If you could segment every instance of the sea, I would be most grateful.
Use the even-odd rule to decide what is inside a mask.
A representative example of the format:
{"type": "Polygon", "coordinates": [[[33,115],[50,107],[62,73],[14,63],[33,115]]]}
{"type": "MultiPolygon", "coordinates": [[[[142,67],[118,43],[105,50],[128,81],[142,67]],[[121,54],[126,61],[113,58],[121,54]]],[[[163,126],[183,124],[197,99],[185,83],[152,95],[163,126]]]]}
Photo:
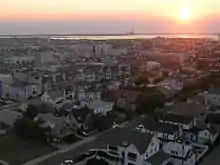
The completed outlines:
{"type": "Polygon", "coordinates": [[[118,34],[110,35],[53,35],[55,34],[51,35],[50,34],[46,35],[42,34],[43,35],[7,35],[0,36],[0,38],[44,38],[56,40],[83,40],[81,39],[88,40],[112,40],[135,39],[150,39],[159,37],[168,38],[204,38],[216,40],[220,39],[219,35],[215,34],[137,34],[127,35],[123,34],[117,35],[118,34]]]}
{"type": "Polygon", "coordinates": [[[134,39],[150,39],[159,37],[168,38],[199,38],[197,39],[203,38],[217,40],[219,39],[219,35],[209,34],[203,35],[205,34],[167,34],[169,35],[163,34],[158,34],[148,35],[144,34],[146,35],[81,35],[83,36],[75,35],[67,35],[61,36],[63,35],[55,36],[50,36],[50,39],[63,40],[83,40],[81,39],[88,40],[113,40],[134,39]]]}

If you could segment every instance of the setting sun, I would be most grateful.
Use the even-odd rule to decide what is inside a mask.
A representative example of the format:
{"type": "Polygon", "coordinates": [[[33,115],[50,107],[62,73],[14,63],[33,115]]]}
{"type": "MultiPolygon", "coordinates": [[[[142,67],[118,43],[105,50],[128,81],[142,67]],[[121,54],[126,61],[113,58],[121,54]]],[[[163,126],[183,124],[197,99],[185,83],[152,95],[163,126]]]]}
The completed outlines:
{"type": "Polygon", "coordinates": [[[189,20],[191,16],[191,14],[188,8],[182,8],[179,13],[179,19],[184,22],[185,22],[189,20]]]}

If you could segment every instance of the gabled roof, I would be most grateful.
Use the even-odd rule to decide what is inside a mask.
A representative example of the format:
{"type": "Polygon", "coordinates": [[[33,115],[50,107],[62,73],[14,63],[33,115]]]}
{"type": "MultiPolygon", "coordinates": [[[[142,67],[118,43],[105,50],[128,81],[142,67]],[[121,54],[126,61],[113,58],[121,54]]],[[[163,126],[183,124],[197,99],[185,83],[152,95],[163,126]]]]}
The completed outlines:
{"type": "Polygon", "coordinates": [[[54,99],[59,98],[63,96],[64,96],[64,91],[62,90],[55,90],[51,91],[47,92],[47,93],[51,99],[54,99]]]}
{"type": "Polygon", "coordinates": [[[170,113],[180,115],[192,117],[199,117],[202,113],[204,111],[204,107],[202,105],[198,104],[190,103],[182,102],[178,102],[174,104],[173,104],[170,109],[169,111],[170,113]]]}
{"type": "Polygon", "coordinates": [[[134,145],[140,154],[143,154],[147,149],[152,140],[153,136],[149,134],[143,133],[139,131],[125,131],[120,135],[122,136],[118,136],[114,139],[111,139],[110,143],[108,144],[112,145],[124,147],[128,147],[129,146],[132,144],[134,145]]]}
{"type": "Polygon", "coordinates": [[[175,114],[173,114],[170,113],[165,115],[159,120],[166,121],[168,121],[176,123],[182,123],[187,124],[191,123],[194,119],[193,117],[184,116],[175,114]]]}
{"type": "Polygon", "coordinates": [[[158,132],[169,134],[174,134],[179,129],[177,125],[175,125],[167,123],[162,123],[149,118],[148,118],[144,120],[142,124],[143,124],[146,130],[148,130],[158,132]]]}
{"type": "Polygon", "coordinates": [[[145,161],[148,162],[152,165],[160,165],[164,163],[166,161],[172,157],[168,154],[162,151],[160,151],[156,153],[145,161]]]}

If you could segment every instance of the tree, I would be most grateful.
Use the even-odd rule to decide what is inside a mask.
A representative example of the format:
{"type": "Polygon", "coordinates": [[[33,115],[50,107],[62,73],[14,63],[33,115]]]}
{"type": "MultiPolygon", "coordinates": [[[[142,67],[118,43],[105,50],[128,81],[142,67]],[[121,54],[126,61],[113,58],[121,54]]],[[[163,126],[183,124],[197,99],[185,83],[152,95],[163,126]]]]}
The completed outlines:
{"type": "Polygon", "coordinates": [[[110,164],[103,159],[99,159],[91,158],[93,159],[89,159],[86,163],[85,165],[108,165],[110,164]]]}
{"type": "Polygon", "coordinates": [[[112,127],[112,123],[110,119],[108,118],[110,117],[104,116],[95,116],[94,124],[95,128],[99,130],[100,132],[110,129],[112,127]]]}
{"type": "Polygon", "coordinates": [[[38,115],[39,111],[37,107],[33,105],[29,105],[24,115],[26,117],[30,119],[33,119],[38,115]]]}
{"type": "Polygon", "coordinates": [[[155,88],[147,88],[145,91],[145,93],[139,96],[136,102],[136,111],[140,113],[153,114],[155,109],[163,107],[167,99],[166,97],[159,89],[155,88]]]}
{"type": "Polygon", "coordinates": [[[42,121],[38,121],[36,122],[31,119],[24,117],[21,119],[19,119],[15,122],[14,127],[14,132],[18,134],[19,136],[28,138],[36,140],[44,141],[45,140],[44,138],[45,134],[49,131],[49,128],[42,128],[41,125],[43,124],[42,121]]]}
{"type": "Polygon", "coordinates": [[[149,82],[148,78],[144,76],[139,76],[135,81],[135,86],[136,84],[139,88],[141,85],[147,85],[149,82]]]}

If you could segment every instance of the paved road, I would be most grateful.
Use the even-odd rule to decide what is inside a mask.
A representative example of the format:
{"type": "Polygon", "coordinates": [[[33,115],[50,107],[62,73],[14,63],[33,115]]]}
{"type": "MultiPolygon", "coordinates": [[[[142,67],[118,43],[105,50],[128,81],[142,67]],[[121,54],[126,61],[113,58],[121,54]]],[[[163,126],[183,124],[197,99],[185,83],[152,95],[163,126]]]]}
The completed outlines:
{"type": "Polygon", "coordinates": [[[118,128],[106,133],[107,134],[102,135],[99,137],[94,141],[88,144],[83,145],[75,149],[63,154],[60,154],[41,163],[39,164],[42,165],[58,165],[63,161],[67,159],[72,159],[81,153],[88,151],[88,149],[101,148],[102,148],[106,147],[106,143],[107,145],[111,140],[116,138],[127,133],[135,128],[137,124],[142,123],[140,122],[144,119],[143,118],[129,124],[122,128],[118,128]]]}
{"type": "Polygon", "coordinates": [[[214,150],[205,157],[199,165],[220,165],[220,156],[219,158],[220,154],[220,146],[216,146],[218,147],[214,148],[214,150]]]}

